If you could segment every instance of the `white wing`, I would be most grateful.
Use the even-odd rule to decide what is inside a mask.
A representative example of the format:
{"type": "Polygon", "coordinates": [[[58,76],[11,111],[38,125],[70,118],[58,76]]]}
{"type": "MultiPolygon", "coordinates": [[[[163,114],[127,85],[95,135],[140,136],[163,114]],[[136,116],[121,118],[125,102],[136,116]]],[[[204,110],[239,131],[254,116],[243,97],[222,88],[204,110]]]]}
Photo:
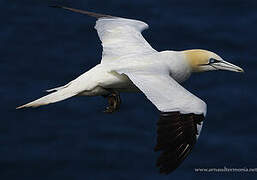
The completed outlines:
{"type": "Polygon", "coordinates": [[[190,113],[199,114],[206,114],[206,103],[188,91],[167,74],[168,75],[162,74],[152,74],[145,72],[122,72],[127,75],[130,79],[147,97],[161,112],[167,112],[178,111],[184,114],[190,113]]]}
{"type": "Polygon", "coordinates": [[[147,24],[141,21],[136,20],[117,17],[81,10],[67,7],[59,6],[52,6],[52,7],[65,9],[71,11],[87,15],[94,17],[98,19],[96,23],[95,29],[97,30],[99,37],[102,42],[103,49],[102,58],[102,63],[117,59],[123,56],[142,54],[146,54],[156,52],[148,43],[144,38],[141,33],[144,30],[148,28],[147,24]]]}
{"type": "Polygon", "coordinates": [[[181,86],[173,79],[168,75],[156,73],[152,74],[144,72],[122,72],[127,75],[130,79],[147,97],[161,112],[160,117],[157,123],[157,144],[155,147],[155,151],[161,151],[161,153],[157,160],[156,165],[160,168],[160,172],[168,174],[177,168],[191,151],[196,141],[201,130],[203,120],[206,113],[206,104],[200,99],[192,94],[181,86]]]}
{"type": "Polygon", "coordinates": [[[114,60],[124,56],[142,54],[147,54],[156,52],[149,44],[144,38],[141,33],[144,30],[148,28],[147,24],[141,21],[129,19],[112,17],[104,17],[97,20],[95,27],[98,33],[99,37],[102,42],[103,49],[102,58],[102,62],[106,62],[114,60]]]}

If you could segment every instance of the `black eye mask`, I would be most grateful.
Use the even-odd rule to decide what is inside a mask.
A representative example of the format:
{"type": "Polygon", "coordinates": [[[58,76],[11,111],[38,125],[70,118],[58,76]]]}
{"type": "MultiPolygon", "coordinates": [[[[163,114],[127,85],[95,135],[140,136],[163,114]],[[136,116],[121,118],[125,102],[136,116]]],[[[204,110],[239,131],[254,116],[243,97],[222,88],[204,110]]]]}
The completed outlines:
{"type": "Polygon", "coordinates": [[[219,63],[220,61],[213,58],[211,58],[210,57],[209,62],[208,64],[219,63]]]}
{"type": "Polygon", "coordinates": [[[199,64],[199,66],[211,65],[212,64],[222,62],[218,60],[213,58],[210,58],[208,63],[206,64],[199,64]]]}

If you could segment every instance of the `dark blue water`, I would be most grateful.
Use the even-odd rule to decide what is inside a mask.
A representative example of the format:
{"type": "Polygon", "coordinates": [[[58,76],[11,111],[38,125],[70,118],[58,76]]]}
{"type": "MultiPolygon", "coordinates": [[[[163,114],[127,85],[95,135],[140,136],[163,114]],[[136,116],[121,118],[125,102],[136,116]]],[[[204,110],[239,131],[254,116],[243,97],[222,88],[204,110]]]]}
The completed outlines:
{"type": "Polygon", "coordinates": [[[0,140],[0,180],[31,179],[43,180],[47,179],[78,180],[117,179],[128,180],[141,179],[150,180],[189,179],[256,179],[257,173],[195,173],[193,168],[228,168],[257,167],[257,117],[257,85],[257,52],[256,48],[257,16],[257,4],[252,0],[229,0],[207,1],[164,0],[160,1],[148,0],[133,0],[129,1],[117,0],[102,1],[92,0],[60,1],[26,0],[0,0],[0,23],[0,97],[1,101],[0,140]],[[107,115],[101,112],[106,105],[106,100],[101,97],[85,98],[87,97],[74,98],[58,103],[37,109],[15,110],[16,106],[35,99],[46,94],[44,90],[65,84],[99,63],[101,56],[101,45],[96,33],[93,28],[95,19],[57,9],[46,7],[54,3],[119,16],[140,19],[150,24],[150,30],[145,31],[144,36],[156,50],[164,50],[168,49],[177,50],[199,48],[211,50],[217,53],[227,60],[244,68],[245,74],[229,72],[212,72],[194,75],[183,85],[208,103],[208,112],[200,138],[192,153],[176,171],[167,176],[159,174],[154,162],[159,154],[152,152],[155,144],[155,125],[158,118],[158,113],[154,106],[142,95],[126,94],[122,95],[123,104],[120,112],[112,115],[107,115]]]}

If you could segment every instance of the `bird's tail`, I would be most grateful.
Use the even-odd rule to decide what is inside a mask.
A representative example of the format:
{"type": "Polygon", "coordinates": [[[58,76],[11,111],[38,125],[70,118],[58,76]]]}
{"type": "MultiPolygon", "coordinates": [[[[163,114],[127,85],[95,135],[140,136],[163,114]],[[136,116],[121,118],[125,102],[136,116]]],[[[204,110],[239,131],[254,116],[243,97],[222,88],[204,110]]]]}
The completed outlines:
{"type": "Polygon", "coordinates": [[[64,100],[71,97],[75,96],[83,92],[92,90],[96,87],[98,86],[99,79],[96,78],[103,78],[98,75],[101,71],[101,69],[97,68],[98,66],[95,67],[80,76],[74,80],[63,86],[62,86],[48,90],[46,91],[51,93],[34,101],[18,107],[15,109],[19,109],[29,107],[36,107],[53,103],[64,100]]]}
{"type": "Polygon", "coordinates": [[[57,91],[50,94],[42,97],[36,100],[21,106],[20,106],[15,109],[18,109],[30,107],[36,107],[53,103],[64,100],[73,96],[77,95],[78,93],[74,91],[73,90],[72,92],[70,88],[64,88],[57,90],[57,91]]]}

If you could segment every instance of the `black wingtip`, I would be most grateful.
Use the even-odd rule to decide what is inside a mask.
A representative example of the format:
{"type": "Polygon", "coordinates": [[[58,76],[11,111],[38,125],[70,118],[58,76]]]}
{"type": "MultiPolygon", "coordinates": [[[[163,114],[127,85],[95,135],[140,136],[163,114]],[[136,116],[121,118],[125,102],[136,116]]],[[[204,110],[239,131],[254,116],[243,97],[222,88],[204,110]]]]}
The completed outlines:
{"type": "Polygon", "coordinates": [[[49,5],[49,7],[54,8],[63,8],[63,6],[57,5],[49,5]]]}
{"type": "Polygon", "coordinates": [[[114,18],[113,16],[102,14],[91,12],[83,10],[73,8],[57,5],[50,5],[49,7],[55,8],[59,8],[71,11],[78,13],[83,14],[97,18],[97,19],[102,18],[114,18]]]}

